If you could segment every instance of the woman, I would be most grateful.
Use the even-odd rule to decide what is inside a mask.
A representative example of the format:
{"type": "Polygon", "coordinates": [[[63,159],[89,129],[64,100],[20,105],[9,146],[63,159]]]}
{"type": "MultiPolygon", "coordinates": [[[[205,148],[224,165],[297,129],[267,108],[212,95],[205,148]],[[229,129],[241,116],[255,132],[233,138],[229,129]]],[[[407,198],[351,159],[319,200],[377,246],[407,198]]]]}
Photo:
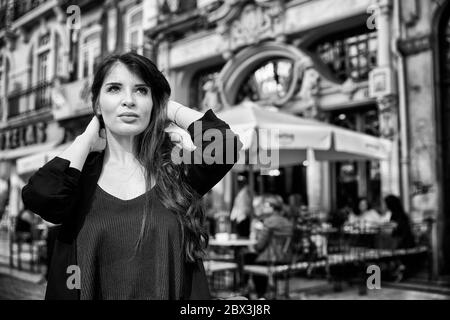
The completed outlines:
{"type": "Polygon", "coordinates": [[[94,116],[84,132],[60,155],[52,160],[34,174],[22,191],[24,203],[46,220],[56,224],[61,224],[52,259],[46,295],[46,299],[206,299],[210,297],[202,260],[208,236],[204,224],[205,217],[200,205],[201,199],[234,165],[242,144],[226,123],[216,117],[210,109],[204,114],[168,100],[171,90],[166,79],[151,61],[135,53],[110,56],[98,68],[91,88],[94,116]],[[190,154],[176,146],[174,142],[181,142],[179,137],[166,131],[171,122],[188,131],[197,149],[190,154]],[[80,285],[69,285],[74,278],[77,266],[81,275],[80,285]],[[202,139],[212,129],[219,141],[202,139]],[[227,157],[225,150],[234,154],[227,157]],[[208,153],[212,144],[214,153],[208,153]]]}
{"type": "MultiPolygon", "coordinates": [[[[389,246],[393,249],[403,249],[415,247],[415,239],[412,230],[410,220],[404,209],[399,197],[392,195],[387,195],[384,200],[388,211],[386,215],[390,220],[389,222],[394,225],[391,235],[392,244],[389,246]]],[[[387,276],[396,281],[400,281],[409,275],[416,264],[416,262],[406,256],[402,259],[398,258],[392,260],[388,263],[387,276]]]]}
{"type": "Polygon", "coordinates": [[[396,248],[409,248],[414,247],[415,241],[411,226],[410,220],[404,209],[400,199],[393,195],[389,195],[385,197],[385,203],[388,210],[387,216],[390,217],[390,222],[394,224],[395,226],[392,232],[392,236],[396,241],[396,248]]]}
{"type": "Polygon", "coordinates": [[[371,206],[367,198],[362,197],[358,199],[358,206],[355,208],[354,213],[350,213],[348,219],[348,224],[359,224],[365,226],[371,226],[375,227],[379,225],[382,221],[380,214],[375,210],[371,206]]]}

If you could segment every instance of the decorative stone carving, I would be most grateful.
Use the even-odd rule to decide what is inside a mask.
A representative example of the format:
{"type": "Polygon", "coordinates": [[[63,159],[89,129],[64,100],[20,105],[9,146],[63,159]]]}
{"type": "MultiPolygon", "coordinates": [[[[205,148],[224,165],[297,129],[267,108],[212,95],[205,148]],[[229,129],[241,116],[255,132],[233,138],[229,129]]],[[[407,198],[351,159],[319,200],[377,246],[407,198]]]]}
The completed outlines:
{"type": "Polygon", "coordinates": [[[300,90],[297,96],[304,103],[305,109],[305,117],[307,113],[309,118],[314,118],[319,115],[318,102],[317,100],[320,87],[320,75],[316,70],[312,68],[308,68],[302,72],[301,78],[301,85],[300,90]]]}
{"type": "Polygon", "coordinates": [[[273,39],[283,39],[283,29],[282,16],[284,12],[279,2],[256,1],[255,5],[252,3],[244,6],[238,16],[231,15],[219,22],[217,31],[226,39],[224,45],[226,46],[225,50],[234,52],[245,46],[256,44],[264,40],[273,39]]]}
{"type": "Polygon", "coordinates": [[[220,96],[220,92],[219,87],[217,84],[217,78],[212,78],[209,80],[204,84],[202,89],[203,89],[205,93],[204,97],[202,101],[202,110],[206,110],[211,109],[215,112],[218,112],[222,110],[223,106],[220,96]]]}
{"type": "Polygon", "coordinates": [[[11,52],[15,50],[18,37],[19,37],[17,33],[10,30],[9,30],[5,32],[6,45],[6,49],[11,52]]]}
{"type": "Polygon", "coordinates": [[[349,100],[353,100],[354,95],[359,88],[357,84],[354,82],[352,78],[348,78],[340,87],[341,92],[346,95],[348,96],[349,100]]]}
{"type": "Polygon", "coordinates": [[[380,128],[381,136],[388,139],[392,139],[396,135],[398,131],[397,118],[398,117],[397,112],[397,97],[393,95],[389,95],[391,96],[386,96],[382,98],[378,99],[378,104],[380,116],[380,128]]]}
{"type": "Polygon", "coordinates": [[[57,6],[53,7],[53,10],[55,14],[57,22],[61,24],[65,24],[66,16],[66,15],[62,9],[58,4],[57,6]]]}
{"type": "Polygon", "coordinates": [[[412,142],[413,163],[412,169],[413,181],[417,190],[429,189],[433,185],[434,179],[431,167],[432,158],[434,151],[434,144],[431,138],[432,136],[432,125],[430,125],[426,119],[418,119],[416,125],[416,129],[412,133],[413,137],[412,142]]]}

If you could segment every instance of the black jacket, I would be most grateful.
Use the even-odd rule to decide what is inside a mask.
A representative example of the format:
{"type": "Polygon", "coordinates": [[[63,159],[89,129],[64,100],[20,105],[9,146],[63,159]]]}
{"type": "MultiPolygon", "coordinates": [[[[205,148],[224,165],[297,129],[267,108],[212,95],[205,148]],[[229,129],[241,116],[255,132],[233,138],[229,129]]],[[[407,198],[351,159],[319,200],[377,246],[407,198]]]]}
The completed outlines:
{"type": "MultiPolygon", "coordinates": [[[[71,300],[76,300],[80,298],[80,290],[76,289],[69,290],[66,283],[71,274],[67,273],[67,268],[72,265],[77,265],[76,238],[84,222],[84,218],[89,211],[95,189],[102,169],[104,153],[90,153],[81,171],[70,167],[70,161],[56,157],[41,168],[31,177],[28,183],[22,190],[22,196],[25,206],[51,223],[59,224],[59,230],[51,261],[46,294],[46,299],[71,300]]],[[[224,177],[237,160],[239,150],[243,147],[237,136],[230,131],[228,125],[216,117],[212,111],[208,110],[203,117],[196,122],[202,125],[202,132],[194,132],[194,123],[189,126],[188,131],[197,148],[204,149],[212,142],[198,138],[199,134],[203,135],[207,129],[218,129],[222,134],[223,139],[222,150],[216,151],[215,158],[222,156],[216,152],[222,152],[223,159],[230,159],[226,155],[225,150],[233,150],[233,163],[217,164],[193,164],[187,165],[187,173],[188,183],[202,196],[224,177]]],[[[202,260],[198,260],[196,264],[189,263],[185,264],[183,299],[206,299],[210,297],[202,260]]]]}

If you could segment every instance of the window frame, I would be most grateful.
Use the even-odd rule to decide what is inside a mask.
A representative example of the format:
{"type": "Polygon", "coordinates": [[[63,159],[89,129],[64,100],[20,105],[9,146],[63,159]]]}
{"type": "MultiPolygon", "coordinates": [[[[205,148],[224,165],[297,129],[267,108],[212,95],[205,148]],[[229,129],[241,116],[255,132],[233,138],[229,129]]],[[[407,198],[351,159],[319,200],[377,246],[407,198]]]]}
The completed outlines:
{"type": "Polygon", "coordinates": [[[143,55],[144,39],[144,33],[143,29],[144,21],[144,10],[141,4],[133,7],[128,10],[125,16],[125,31],[126,29],[125,36],[125,47],[130,50],[135,50],[139,54],[143,55]],[[133,16],[140,13],[141,15],[141,25],[136,25],[131,22],[133,16]],[[138,37],[138,44],[134,46],[131,42],[132,34],[137,31],[138,37]]]}
{"type": "Polygon", "coordinates": [[[84,79],[93,76],[96,56],[95,55],[95,51],[98,51],[99,55],[101,55],[101,25],[95,25],[82,34],[80,38],[79,47],[79,58],[78,79],[84,79]],[[87,52],[88,56],[88,65],[87,74],[84,74],[84,53],[87,52]],[[92,40],[85,42],[86,39],[96,34],[99,35],[92,40]]]}
{"type": "Polygon", "coordinates": [[[371,70],[377,66],[377,61],[378,41],[379,33],[375,30],[368,30],[362,26],[337,33],[329,34],[316,40],[307,46],[307,49],[318,63],[326,70],[326,74],[330,76],[332,80],[339,83],[343,83],[351,79],[354,83],[368,81],[368,76],[371,70]],[[337,57],[342,66],[340,70],[336,70],[329,64],[337,62],[337,57]],[[335,54],[328,61],[323,57],[327,54],[335,54]],[[363,58],[366,59],[366,71],[363,67],[361,62],[363,58]],[[374,50],[371,51],[371,41],[375,42],[374,50]],[[350,66],[356,60],[356,64],[354,67],[350,66]],[[356,72],[358,74],[356,77],[352,74],[356,72]],[[355,48],[357,53],[352,52],[355,48]],[[370,59],[374,59],[373,63],[370,59]]]}

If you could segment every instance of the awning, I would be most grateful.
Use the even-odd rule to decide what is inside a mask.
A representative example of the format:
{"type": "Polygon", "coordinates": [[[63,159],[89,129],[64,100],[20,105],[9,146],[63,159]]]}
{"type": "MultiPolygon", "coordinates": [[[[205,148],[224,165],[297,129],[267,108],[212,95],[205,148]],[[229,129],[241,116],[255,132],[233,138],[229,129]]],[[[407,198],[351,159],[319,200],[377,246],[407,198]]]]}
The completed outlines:
{"type": "Polygon", "coordinates": [[[41,150],[41,151],[25,157],[20,158],[16,161],[17,173],[21,175],[36,171],[38,169],[44,165],[49,161],[62,152],[65,148],[69,146],[72,142],[57,146],[54,145],[46,150],[41,150]]]}
{"type": "Polygon", "coordinates": [[[53,142],[49,142],[37,145],[28,146],[10,150],[2,151],[0,154],[0,161],[3,160],[12,160],[24,157],[30,155],[46,151],[52,150],[57,145],[61,142],[59,141],[51,141],[53,142]]]}
{"type": "Polygon", "coordinates": [[[392,143],[388,140],[349,130],[327,123],[303,118],[296,116],[263,108],[252,102],[245,102],[239,105],[218,114],[219,117],[229,124],[232,130],[239,135],[244,146],[239,160],[233,169],[238,170],[245,169],[247,164],[264,167],[262,161],[270,160],[266,167],[271,166],[275,167],[297,165],[308,159],[307,151],[312,150],[317,161],[366,160],[387,160],[391,157],[392,143]],[[264,151],[274,151],[268,157],[262,158],[264,151]]]}

